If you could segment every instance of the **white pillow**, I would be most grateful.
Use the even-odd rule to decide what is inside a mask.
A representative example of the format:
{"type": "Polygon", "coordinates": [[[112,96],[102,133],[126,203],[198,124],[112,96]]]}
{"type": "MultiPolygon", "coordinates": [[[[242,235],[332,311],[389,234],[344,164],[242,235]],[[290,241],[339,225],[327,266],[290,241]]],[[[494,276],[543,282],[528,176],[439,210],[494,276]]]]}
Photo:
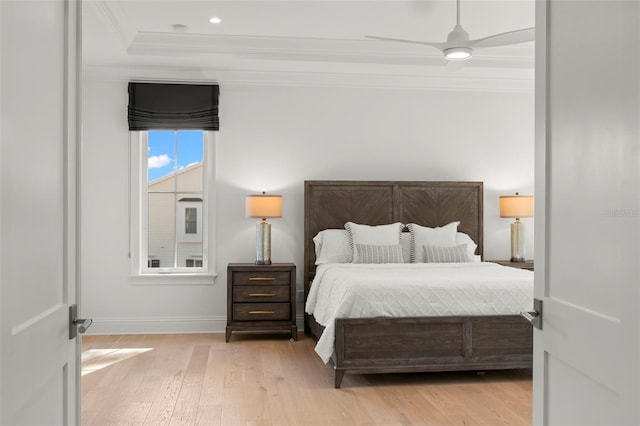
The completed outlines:
{"type": "Polygon", "coordinates": [[[425,262],[424,250],[420,248],[425,245],[443,247],[456,246],[456,238],[457,228],[460,222],[456,221],[441,227],[432,228],[419,225],[412,223],[408,224],[407,226],[411,235],[411,262],[418,263],[425,262]]]}
{"type": "Polygon", "coordinates": [[[319,232],[313,239],[314,244],[315,242],[316,265],[327,263],[350,263],[353,257],[349,235],[347,231],[343,229],[327,229],[319,232]]]}
{"type": "MultiPolygon", "coordinates": [[[[456,245],[465,244],[467,247],[468,253],[472,259],[476,259],[475,250],[476,252],[477,245],[469,235],[461,232],[456,232],[456,245]]],[[[479,258],[479,256],[476,257],[479,258]]]]}
{"type": "MultiPolygon", "coordinates": [[[[350,244],[350,238],[346,229],[326,229],[318,233],[313,239],[315,246],[316,259],[315,264],[318,265],[324,263],[348,263],[352,262],[353,254],[350,244]]],[[[456,245],[463,244],[467,244],[468,250],[474,261],[480,261],[480,256],[474,254],[478,245],[466,233],[456,232],[456,245]]],[[[401,232],[400,237],[400,243],[402,247],[402,252],[403,262],[407,263],[411,262],[411,236],[410,232],[401,232]]]]}
{"type": "Polygon", "coordinates": [[[354,244],[379,245],[400,245],[400,234],[405,226],[401,223],[397,222],[392,224],[372,226],[370,225],[357,224],[352,222],[347,222],[344,226],[350,236],[350,242],[353,253],[353,263],[359,263],[358,254],[353,250],[354,244]]]}
{"type": "Polygon", "coordinates": [[[355,244],[355,250],[354,263],[380,264],[385,263],[403,263],[402,248],[400,244],[379,245],[359,244],[355,244]]]}
{"type": "Polygon", "coordinates": [[[467,244],[462,244],[453,246],[443,247],[424,245],[423,247],[426,263],[457,263],[470,262],[472,258],[468,253],[467,244]]]}

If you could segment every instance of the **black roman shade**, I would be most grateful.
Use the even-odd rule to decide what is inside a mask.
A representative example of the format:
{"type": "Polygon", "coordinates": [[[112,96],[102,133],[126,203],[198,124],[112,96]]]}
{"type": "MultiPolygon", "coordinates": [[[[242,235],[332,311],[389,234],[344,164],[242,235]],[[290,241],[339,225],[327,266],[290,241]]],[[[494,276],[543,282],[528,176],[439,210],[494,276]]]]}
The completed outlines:
{"type": "Polygon", "coordinates": [[[219,88],[218,84],[180,84],[158,83],[136,83],[130,82],[128,88],[129,97],[128,116],[129,130],[180,129],[186,129],[219,130],[218,106],[219,88]]]}

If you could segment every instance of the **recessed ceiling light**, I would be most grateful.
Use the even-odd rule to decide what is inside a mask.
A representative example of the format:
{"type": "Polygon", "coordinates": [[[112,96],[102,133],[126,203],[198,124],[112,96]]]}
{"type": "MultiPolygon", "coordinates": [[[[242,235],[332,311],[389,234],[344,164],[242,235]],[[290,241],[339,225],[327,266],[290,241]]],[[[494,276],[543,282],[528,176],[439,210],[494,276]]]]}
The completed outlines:
{"type": "Polygon", "coordinates": [[[215,16],[214,16],[209,19],[209,21],[210,23],[217,24],[221,23],[221,19],[219,17],[215,16]]]}

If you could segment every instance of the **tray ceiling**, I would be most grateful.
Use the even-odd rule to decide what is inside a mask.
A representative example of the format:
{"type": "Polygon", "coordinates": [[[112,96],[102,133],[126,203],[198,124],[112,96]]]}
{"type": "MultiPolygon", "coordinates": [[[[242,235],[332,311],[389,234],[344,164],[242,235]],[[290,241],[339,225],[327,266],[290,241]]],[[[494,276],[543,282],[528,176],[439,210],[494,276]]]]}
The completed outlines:
{"type": "MultiPolygon", "coordinates": [[[[365,34],[416,40],[443,41],[455,23],[455,0],[379,1],[349,1],[327,0],[318,1],[180,0],[91,0],[83,2],[83,63],[89,72],[123,73],[130,77],[165,78],[179,75],[187,79],[217,79],[232,82],[269,80],[295,82],[357,82],[369,81],[376,85],[384,78],[396,85],[412,85],[419,80],[436,86],[462,80],[471,81],[505,79],[507,88],[531,88],[533,83],[534,43],[479,50],[463,69],[456,71],[447,70],[441,52],[431,47],[366,39],[365,34]],[[212,25],[208,19],[217,15],[223,22],[212,25]]],[[[461,0],[461,23],[473,38],[534,26],[534,0],[461,0]]]]}

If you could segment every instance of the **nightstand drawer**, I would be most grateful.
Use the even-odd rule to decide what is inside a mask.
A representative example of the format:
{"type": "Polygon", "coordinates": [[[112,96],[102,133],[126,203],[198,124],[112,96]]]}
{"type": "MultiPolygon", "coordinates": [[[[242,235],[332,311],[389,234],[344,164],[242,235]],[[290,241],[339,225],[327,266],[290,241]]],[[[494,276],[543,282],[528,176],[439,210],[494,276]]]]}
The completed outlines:
{"type": "Polygon", "coordinates": [[[281,320],[290,320],[291,307],[289,303],[242,303],[242,304],[233,304],[233,321],[258,321],[281,320]]]}
{"type": "Polygon", "coordinates": [[[233,302],[247,302],[262,303],[285,302],[290,302],[290,287],[287,285],[274,286],[276,285],[242,285],[242,286],[233,286],[233,302]]]}
{"type": "Polygon", "coordinates": [[[289,272],[285,271],[267,271],[263,270],[261,271],[250,272],[242,271],[237,271],[233,273],[233,285],[289,285],[291,277],[289,272]]]}

